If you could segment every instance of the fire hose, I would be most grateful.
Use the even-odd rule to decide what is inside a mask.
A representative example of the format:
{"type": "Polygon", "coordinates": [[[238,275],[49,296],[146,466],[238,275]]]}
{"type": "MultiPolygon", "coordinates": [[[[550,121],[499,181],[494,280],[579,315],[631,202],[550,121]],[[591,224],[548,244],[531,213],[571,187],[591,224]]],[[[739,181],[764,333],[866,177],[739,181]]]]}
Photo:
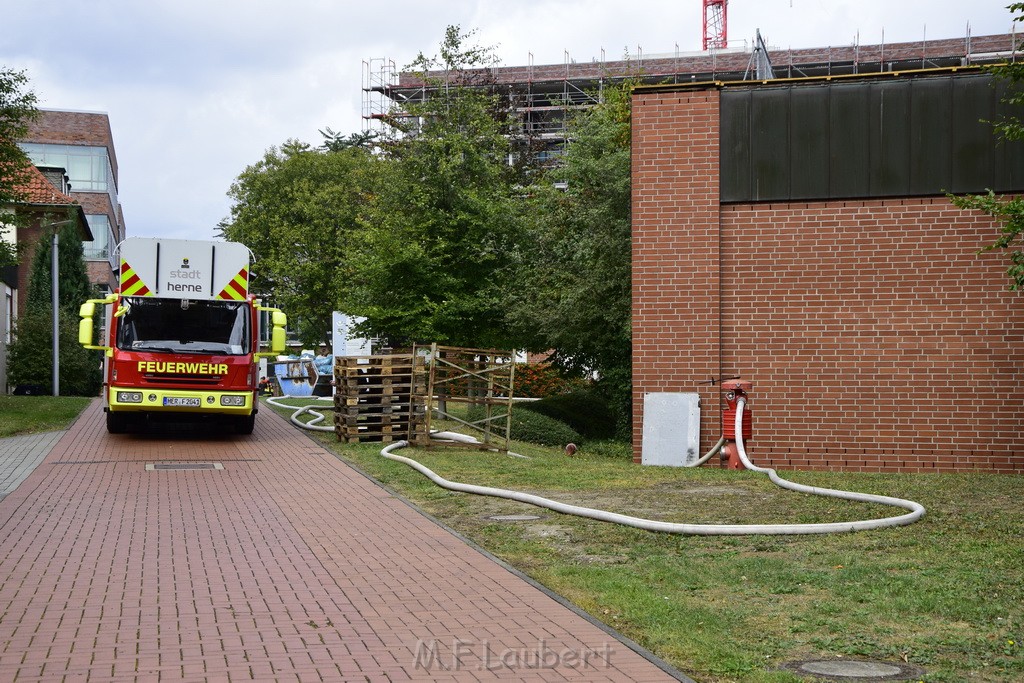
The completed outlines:
{"type": "MultiPolygon", "coordinates": [[[[415,460],[393,453],[410,445],[407,441],[398,441],[383,448],[379,453],[385,458],[402,463],[418,471],[440,487],[453,491],[509,499],[567,514],[658,532],[686,535],[783,535],[839,533],[906,525],[918,520],[925,514],[925,508],[917,502],[899,498],[804,485],[782,479],[773,469],[756,466],[749,459],[743,446],[742,421],[745,399],[740,398],[737,408],[735,429],[736,442],[742,462],[747,469],[767,475],[774,484],[788,490],[853,501],[887,505],[909,510],[905,514],[877,519],[830,523],[732,524],[688,524],[645,519],[598,509],[573,505],[523,492],[451,481],[415,460]]],[[[332,429],[315,425],[308,426],[297,419],[298,415],[311,410],[316,405],[297,407],[277,403],[270,399],[271,404],[281,407],[298,408],[291,418],[293,423],[307,429],[328,430],[332,429]]],[[[708,460],[724,444],[724,437],[711,451],[694,464],[695,466],[708,460]]],[[[324,416],[320,413],[312,422],[320,422],[324,416]]],[[[436,438],[442,435],[432,434],[436,438]]]]}

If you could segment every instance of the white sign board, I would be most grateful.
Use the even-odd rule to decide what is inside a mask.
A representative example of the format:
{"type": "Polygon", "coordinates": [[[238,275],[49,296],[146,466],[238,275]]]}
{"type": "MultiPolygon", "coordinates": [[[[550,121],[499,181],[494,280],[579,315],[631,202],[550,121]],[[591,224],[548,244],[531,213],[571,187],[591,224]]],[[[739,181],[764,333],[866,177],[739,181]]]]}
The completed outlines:
{"type": "Polygon", "coordinates": [[[250,260],[249,249],[240,243],[190,240],[181,240],[150,238],[128,238],[120,246],[120,287],[122,294],[170,298],[199,299],[245,300],[248,292],[248,271],[250,260]]]}
{"type": "Polygon", "coordinates": [[[332,315],[332,338],[333,356],[366,356],[371,355],[371,345],[369,340],[361,338],[354,338],[350,336],[353,327],[364,319],[355,318],[336,311],[332,315]]]}

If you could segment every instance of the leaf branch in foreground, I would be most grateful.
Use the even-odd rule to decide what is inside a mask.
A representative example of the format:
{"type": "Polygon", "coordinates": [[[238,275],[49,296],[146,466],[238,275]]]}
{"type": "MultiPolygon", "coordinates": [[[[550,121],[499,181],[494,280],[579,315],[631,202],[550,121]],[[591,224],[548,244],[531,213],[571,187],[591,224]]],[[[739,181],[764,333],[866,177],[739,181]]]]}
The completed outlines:
{"type": "Polygon", "coordinates": [[[967,210],[979,210],[999,220],[1002,224],[999,237],[995,242],[980,249],[979,253],[1000,249],[1008,249],[1011,263],[1006,272],[1011,279],[1010,290],[1024,289],[1024,251],[1017,240],[1024,228],[1024,198],[1020,197],[1007,198],[998,196],[990,189],[986,195],[971,195],[959,197],[951,196],[951,201],[959,208],[967,210]]]}

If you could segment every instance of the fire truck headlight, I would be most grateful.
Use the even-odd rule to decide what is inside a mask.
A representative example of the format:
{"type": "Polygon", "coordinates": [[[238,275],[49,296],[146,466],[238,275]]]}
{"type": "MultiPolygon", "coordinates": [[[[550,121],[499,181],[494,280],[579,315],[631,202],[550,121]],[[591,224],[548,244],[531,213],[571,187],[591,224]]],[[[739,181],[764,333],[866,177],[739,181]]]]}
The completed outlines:
{"type": "Polygon", "coordinates": [[[122,403],[141,403],[143,399],[142,392],[124,391],[117,391],[117,402],[122,403]]]}
{"type": "Polygon", "coordinates": [[[241,407],[245,405],[246,401],[246,396],[227,395],[221,396],[220,403],[224,406],[232,406],[241,407]]]}

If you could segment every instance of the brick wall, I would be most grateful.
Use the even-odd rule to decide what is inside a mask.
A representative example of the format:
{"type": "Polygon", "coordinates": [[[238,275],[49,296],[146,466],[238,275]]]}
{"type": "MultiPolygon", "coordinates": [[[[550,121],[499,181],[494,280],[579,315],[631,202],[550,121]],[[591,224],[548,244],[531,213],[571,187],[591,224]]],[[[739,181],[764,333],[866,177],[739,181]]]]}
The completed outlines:
{"type": "MultiPolygon", "coordinates": [[[[106,193],[102,192],[84,193],[86,192],[75,193],[75,198],[82,205],[85,212],[90,215],[105,214],[111,226],[116,229],[118,222],[117,213],[111,203],[110,196],[106,193]]],[[[95,284],[105,284],[111,292],[117,287],[117,281],[114,271],[108,260],[88,260],[87,265],[90,281],[95,284]]],[[[113,249],[115,245],[111,244],[108,248],[113,249]]],[[[115,235],[115,240],[119,239],[115,235]]]]}
{"type": "Polygon", "coordinates": [[[637,460],[642,430],[642,406],[644,392],[702,391],[702,435],[717,432],[717,406],[711,386],[696,383],[720,375],[719,302],[719,261],[718,94],[715,90],[637,96],[634,100],[632,157],[633,177],[633,329],[634,441],[637,460]]]}
{"type": "MultiPolygon", "coordinates": [[[[61,110],[41,110],[39,118],[32,123],[24,140],[29,142],[66,145],[82,145],[106,147],[114,180],[115,199],[118,182],[118,165],[108,115],[100,112],[65,111],[61,110]]],[[[103,192],[77,192],[72,185],[72,195],[89,215],[105,214],[115,233],[115,243],[125,239],[126,231],[120,205],[114,206],[110,194],[103,192]]],[[[117,281],[113,270],[107,261],[87,261],[90,282],[106,285],[111,290],[116,288],[117,281]]]]}
{"type": "Polygon", "coordinates": [[[52,144],[102,146],[107,148],[115,183],[118,184],[118,168],[109,121],[107,114],[98,112],[65,111],[40,109],[40,117],[30,124],[29,131],[23,140],[31,142],[52,144]]]}
{"type": "Polygon", "coordinates": [[[757,463],[778,467],[881,471],[943,471],[977,469],[1004,472],[1024,472],[1024,401],[1016,391],[1024,379],[1024,297],[1007,289],[1004,255],[975,253],[996,238],[998,227],[990,218],[956,210],[945,197],[836,202],[718,205],[717,90],[688,93],[638,93],[634,100],[634,456],[639,461],[643,394],[652,391],[699,391],[702,398],[702,449],[708,450],[719,437],[719,391],[697,383],[707,378],[739,374],[753,382],[754,437],[749,451],[757,463]]]}

